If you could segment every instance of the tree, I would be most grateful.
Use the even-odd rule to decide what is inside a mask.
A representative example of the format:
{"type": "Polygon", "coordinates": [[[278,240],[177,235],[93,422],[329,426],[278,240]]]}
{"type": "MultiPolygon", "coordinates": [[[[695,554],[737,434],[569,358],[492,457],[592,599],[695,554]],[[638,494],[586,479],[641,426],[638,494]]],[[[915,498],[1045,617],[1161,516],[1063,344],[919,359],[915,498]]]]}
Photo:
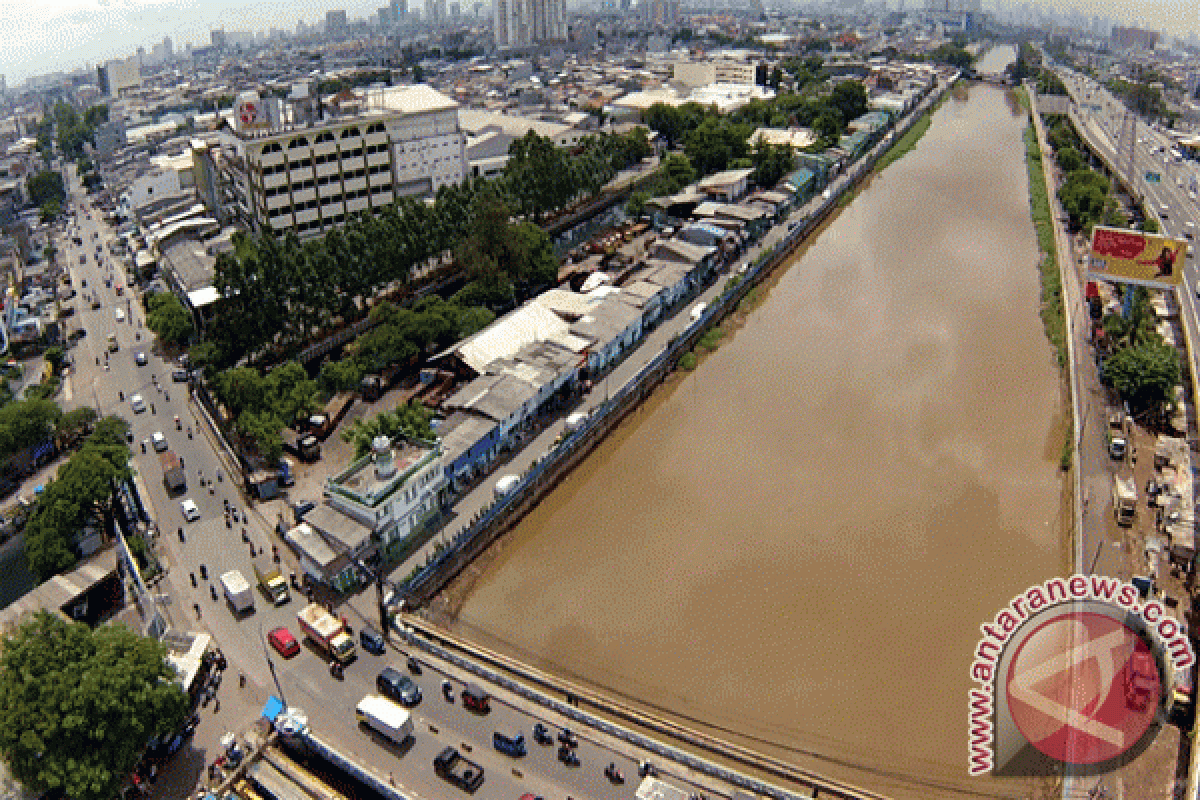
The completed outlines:
{"type": "Polygon", "coordinates": [[[650,199],[649,193],[643,190],[636,190],[631,193],[625,205],[625,210],[626,214],[632,217],[638,217],[642,215],[645,209],[646,202],[650,199]]]}
{"type": "Polygon", "coordinates": [[[813,121],[812,128],[822,140],[829,139],[838,137],[844,129],[844,122],[840,114],[836,109],[831,108],[822,111],[813,121]]]}
{"type": "Polygon", "coordinates": [[[128,465],[130,454],[122,439],[127,423],[119,419],[114,422],[101,421],[79,450],[59,469],[55,479],[48,483],[25,530],[25,556],[31,570],[42,580],[72,568],[76,562],[73,546],[74,538],[90,519],[99,519],[105,531],[113,531],[114,494],[118,482],[128,479],[131,474],[128,465]]]}
{"type": "Polygon", "coordinates": [[[1179,384],[1181,374],[1178,350],[1160,342],[1147,342],[1118,350],[1105,361],[1105,377],[1135,411],[1151,411],[1161,414],[1171,400],[1174,387],[1179,384]]]}
{"type": "Polygon", "coordinates": [[[1079,151],[1072,147],[1064,147],[1056,153],[1056,159],[1061,169],[1068,174],[1084,167],[1084,161],[1082,156],[1079,151]]]}
{"type": "Polygon", "coordinates": [[[1079,170],[1069,174],[1057,193],[1064,209],[1069,215],[1071,228],[1076,231],[1089,230],[1105,211],[1110,186],[1108,180],[1099,174],[1088,170],[1079,170]]]}
{"type": "Polygon", "coordinates": [[[194,331],[191,317],[173,292],[160,292],[149,296],[147,303],[148,307],[147,324],[165,344],[182,345],[187,343],[194,331]]]}
{"type": "Polygon", "coordinates": [[[32,204],[40,207],[52,201],[57,201],[61,204],[65,199],[66,195],[61,174],[55,171],[45,170],[32,175],[27,179],[26,186],[29,197],[32,204]]]}
{"type": "Polygon", "coordinates": [[[61,203],[56,199],[52,199],[42,204],[39,211],[40,215],[40,221],[43,223],[49,223],[56,219],[61,213],[61,203]]]}
{"type": "Polygon", "coordinates": [[[324,363],[321,368],[318,382],[323,390],[333,392],[346,391],[358,388],[363,374],[361,369],[353,359],[348,358],[338,361],[332,361],[324,363]]]}
{"type": "Polygon", "coordinates": [[[355,445],[355,458],[360,458],[370,452],[372,440],[383,434],[393,440],[401,436],[428,442],[434,438],[431,422],[435,412],[416,400],[411,400],[405,405],[401,406],[390,412],[383,412],[370,419],[358,418],[341,434],[344,441],[355,445]]]}
{"type": "Polygon", "coordinates": [[[847,80],[838,83],[834,88],[829,98],[829,103],[840,112],[841,119],[847,123],[863,115],[867,110],[867,91],[861,82],[853,80],[847,80]]]}
{"type": "Polygon", "coordinates": [[[186,716],[187,699],[165,659],[166,647],[121,625],[103,626],[94,629],[43,610],[22,624],[13,634],[4,638],[0,662],[0,751],[16,779],[36,792],[59,792],[76,800],[107,800],[116,796],[141,757],[148,740],[176,730],[186,716]]]}

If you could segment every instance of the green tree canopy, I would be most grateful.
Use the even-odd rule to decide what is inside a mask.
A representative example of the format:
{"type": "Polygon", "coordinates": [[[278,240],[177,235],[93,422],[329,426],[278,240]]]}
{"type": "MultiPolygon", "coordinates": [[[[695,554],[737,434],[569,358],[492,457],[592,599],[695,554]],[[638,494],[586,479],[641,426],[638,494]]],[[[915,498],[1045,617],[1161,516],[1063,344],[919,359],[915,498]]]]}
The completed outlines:
{"type": "Polygon", "coordinates": [[[187,343],[193,332],[192,318],[173,292],[160,292],[149,296],[147,303],[148,307],[147,324],[162,341],[170,345],[183,345],[187,343]]]}
{"type": "Polygon", "coordinates": [[[373,439],[380,435],[385,435],[392,439],[402,436],[423,441],[430,441],[434,439],[431,423],[434,412],[416,400],[411,400],[408,404],[401,406],[390,412],[383,412],[369,419],[358,418],[341,434],[344,441],[355,444],[355,458],[360,458],[369,453],[373,439]]]}
{"type": "Polygon", "coordinates": [[[13,634],[4,638],[0,662],[0,751],[17,780],[37,792],[59,791],[75,800],[108,800],[116,796],[136,765],[148,741],[176,729],[185,718],[187,699],[165,659],[165,647],[152,639],[141,637],[122,625],[102,626],[94,630],[43,610],[22,624],[13,634]]]}
{"type": "Polygon", "coordinates": [[[1181,372],[1178,350],[1161,342],[1144,342],[1144,343],[1120,349],[1105,361],[1105,377],[1135,411],[1152,411],[1157,414],[1164,411],[1172,400],[1174,387],[1179,384],[1181,372]]]}
{"type": "Polygon", "coordinates": [[[1070,225],[1073,230],[1089,230],[1103,215],[1107,206],[1110,184],[1104,176],[1090,170],[1084,169],[1070,173],[1058,191],[1058,197],[1070,219],[1070,225]]]}
{"type": "Polygon", "coordinates": [[[26,186],[29,197],[32,204],[41,207],[55,200],[60,204],[65,200],[66,194],[61,174],[57,171],[43,170],[32,175],[27,179],[26,186]]]}
{"type": "Polygon", "coordinates": [[[101,420],[80,449],[59,469],[55,479],[47,484],[25,529],[24,552],[30,568],[41,581],[72,568],[77,560],[73,547],[74,539],[90,519],[98,520],[107,532],[113,531],[113,510],[114,494],[118,481],[129,478],[129,452],[122,438],[128,423],[118,418],[108,418],[116,421],[101,420]]]}

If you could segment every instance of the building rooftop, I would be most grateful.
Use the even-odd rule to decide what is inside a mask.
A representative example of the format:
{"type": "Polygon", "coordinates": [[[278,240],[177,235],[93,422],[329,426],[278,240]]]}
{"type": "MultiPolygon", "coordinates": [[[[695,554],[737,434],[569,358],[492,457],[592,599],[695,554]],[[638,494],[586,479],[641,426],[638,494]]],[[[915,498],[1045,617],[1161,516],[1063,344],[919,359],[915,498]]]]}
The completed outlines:
{"type": "Polygon", "coordinates": [[[319,505],[305,514],[305,523],[316,529],[326,536],[335,539],[351,552],[357,551],[371,536],[371,529],[352,518],[326,505],[319,505]]]}
{"type": "MultiPolygon", "coordinates": [[[[375,507],[405,483],[410,473],[437,455],[439,451],[436,445],[397,438],[382,454],[374,451],[352,463],[346,470],[326,481],[326,489],[368,507],[375,507]]],[[[342,515],[330,509],[331,513],[342,515]]]]}
{"type": "Polygon", "coordinates": [[[215,258],[208,255],[204,244],[196,240],[185,240],[170,246],[163,253],[164,264],[175,273],[177,282],[189,292],[205,289],[211,287],[215,271],[215,258]]]}

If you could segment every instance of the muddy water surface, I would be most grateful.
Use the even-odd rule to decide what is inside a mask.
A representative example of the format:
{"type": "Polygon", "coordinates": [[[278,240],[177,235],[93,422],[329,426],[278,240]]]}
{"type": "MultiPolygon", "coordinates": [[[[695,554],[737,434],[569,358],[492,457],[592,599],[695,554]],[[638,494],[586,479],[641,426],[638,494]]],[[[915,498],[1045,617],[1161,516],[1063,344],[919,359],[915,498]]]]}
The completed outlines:
{"type": "Polygon", "coordinates": [[[1017,592],[1062,570],[1059,455],[1063,426],[1058,375],[1038,317],[1037,250],[1029,215],[1020,112],[1002,89],[980,85],[945,103],[919,147],[878,177],[797,257],[747,323],[696,371],[664,391],[630,420],[508,537],[464,604],[457,628],[534,662],[743,737],[744,741],[824,772],[902,797],[958,796],[963,788],[1015,794],[1016,787],[967,781],[965,722],[969,664],[980,624],[1017,592]]]}

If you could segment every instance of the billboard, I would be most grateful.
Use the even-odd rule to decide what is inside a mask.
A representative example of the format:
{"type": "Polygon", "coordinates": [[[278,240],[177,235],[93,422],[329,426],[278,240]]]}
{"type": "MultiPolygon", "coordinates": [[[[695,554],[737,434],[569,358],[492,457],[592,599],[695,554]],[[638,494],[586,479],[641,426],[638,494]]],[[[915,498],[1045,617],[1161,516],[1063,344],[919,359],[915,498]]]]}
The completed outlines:
{"type": "Polygon", "coordinates": [[[1163,287],[1179,286],[1187,250],[1185,241],[1133,230],[1095,226],[1093,233],[1089,261],[1089,278],[1163,287]]]}

